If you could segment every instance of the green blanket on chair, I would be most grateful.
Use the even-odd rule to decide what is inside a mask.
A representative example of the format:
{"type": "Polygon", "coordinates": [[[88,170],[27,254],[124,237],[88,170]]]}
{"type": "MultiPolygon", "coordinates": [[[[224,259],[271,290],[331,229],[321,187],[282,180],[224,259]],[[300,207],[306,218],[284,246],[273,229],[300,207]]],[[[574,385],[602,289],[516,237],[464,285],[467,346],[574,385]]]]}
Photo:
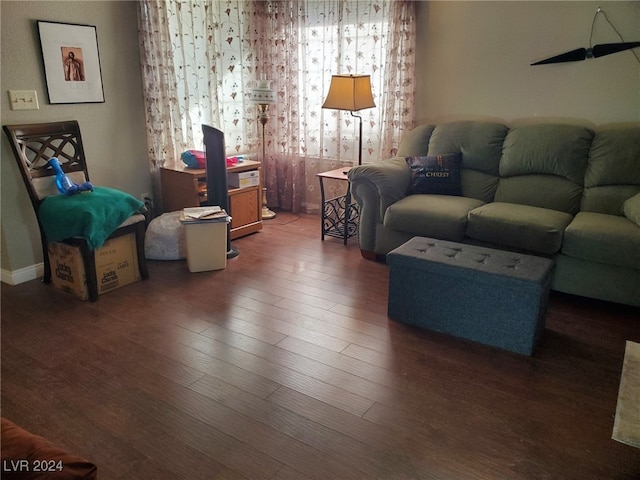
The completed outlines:
{"type": "Polygon", "coordinates": [[[116,230],[119,225],[132,215],[140,212],[144,204],[129,194],[114,189],[103,187],[95,187],[93,192],[85,192],[73,195],[60,195],[47,197],[42,203],[39,210],[39,216],[47,241],[59,241],[73,237],[82,237],[86,239],[90,248],[95,249],[101,247],[109,236],[116,230]]]}

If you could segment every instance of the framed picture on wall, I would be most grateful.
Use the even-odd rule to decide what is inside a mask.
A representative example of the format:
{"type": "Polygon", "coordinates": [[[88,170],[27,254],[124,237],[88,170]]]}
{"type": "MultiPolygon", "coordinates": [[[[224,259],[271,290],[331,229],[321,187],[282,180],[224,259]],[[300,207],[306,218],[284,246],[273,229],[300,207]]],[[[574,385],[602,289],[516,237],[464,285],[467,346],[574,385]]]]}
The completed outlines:
{"type": "Polygon", "coordinates": [[[101,103],[105,101],[102,80],[97,39],[96,26],[42,21],[37,21],[42,53],[49,100],[50,104],[91,103],[101,103]]]}

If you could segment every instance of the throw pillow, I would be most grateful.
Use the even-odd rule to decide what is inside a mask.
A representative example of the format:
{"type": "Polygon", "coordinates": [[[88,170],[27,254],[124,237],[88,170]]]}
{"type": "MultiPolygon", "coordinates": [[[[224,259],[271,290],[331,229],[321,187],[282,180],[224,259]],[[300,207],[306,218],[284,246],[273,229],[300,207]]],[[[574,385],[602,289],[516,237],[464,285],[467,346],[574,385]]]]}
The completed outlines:
{"type": "Polygon", "coordinates": [[[462,195],[461,186],[461,174],[462,154],[458,152],[434,156],[406,157],[405,159],[411,170],[411,181],[408,194],[423,194],[462,195]]]}
{"type": "Polygon", "coordinates": [[[634,196],[626,200],[623,205],[623,212],[626,217],[640,227],[640,192],[634,196]]]}

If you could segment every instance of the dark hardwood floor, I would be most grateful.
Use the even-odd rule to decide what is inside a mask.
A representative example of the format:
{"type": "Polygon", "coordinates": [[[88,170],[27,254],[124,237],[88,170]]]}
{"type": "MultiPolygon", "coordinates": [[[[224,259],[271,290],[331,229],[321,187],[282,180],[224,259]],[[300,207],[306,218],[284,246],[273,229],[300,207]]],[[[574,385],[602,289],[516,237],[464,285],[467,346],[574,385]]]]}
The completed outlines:
{"type": "Polygon", "coordinates": [[[396,323],[386,317],[388,266],[362,259],[354,240],[346,247],[334,237],[320,242],[319,217],[281,213],[264,224],[264,231],[232,242],[241,253],[220,272],[189,273],[185,262],[149,262],[150,279],[103,295],[94,303],[81,302],[34,281],[13,287],[2,284],[2,415],[97,463],[101,479],[270,480],[430,479],[449,480],[545,480],[640,479],[640,451],[610,439],[626,339],[640,341],[640,310],[552,293],[546,331],[534,356],[529,358],[396,323]]]}

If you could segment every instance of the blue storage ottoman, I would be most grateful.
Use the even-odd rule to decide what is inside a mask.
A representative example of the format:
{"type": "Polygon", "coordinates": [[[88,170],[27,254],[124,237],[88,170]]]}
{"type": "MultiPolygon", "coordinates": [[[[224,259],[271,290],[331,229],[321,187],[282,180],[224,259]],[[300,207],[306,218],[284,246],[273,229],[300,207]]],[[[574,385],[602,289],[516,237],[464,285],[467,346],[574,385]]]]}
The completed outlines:
{"type": "Polygon", "coordinates": [[[416,237],[387,254],[387,262],[390,267],[388,309],[388,316],[394,320],[449,334],[530,356],[544,328],[553,261],[545,258],[428,238],[416,237]]]}

